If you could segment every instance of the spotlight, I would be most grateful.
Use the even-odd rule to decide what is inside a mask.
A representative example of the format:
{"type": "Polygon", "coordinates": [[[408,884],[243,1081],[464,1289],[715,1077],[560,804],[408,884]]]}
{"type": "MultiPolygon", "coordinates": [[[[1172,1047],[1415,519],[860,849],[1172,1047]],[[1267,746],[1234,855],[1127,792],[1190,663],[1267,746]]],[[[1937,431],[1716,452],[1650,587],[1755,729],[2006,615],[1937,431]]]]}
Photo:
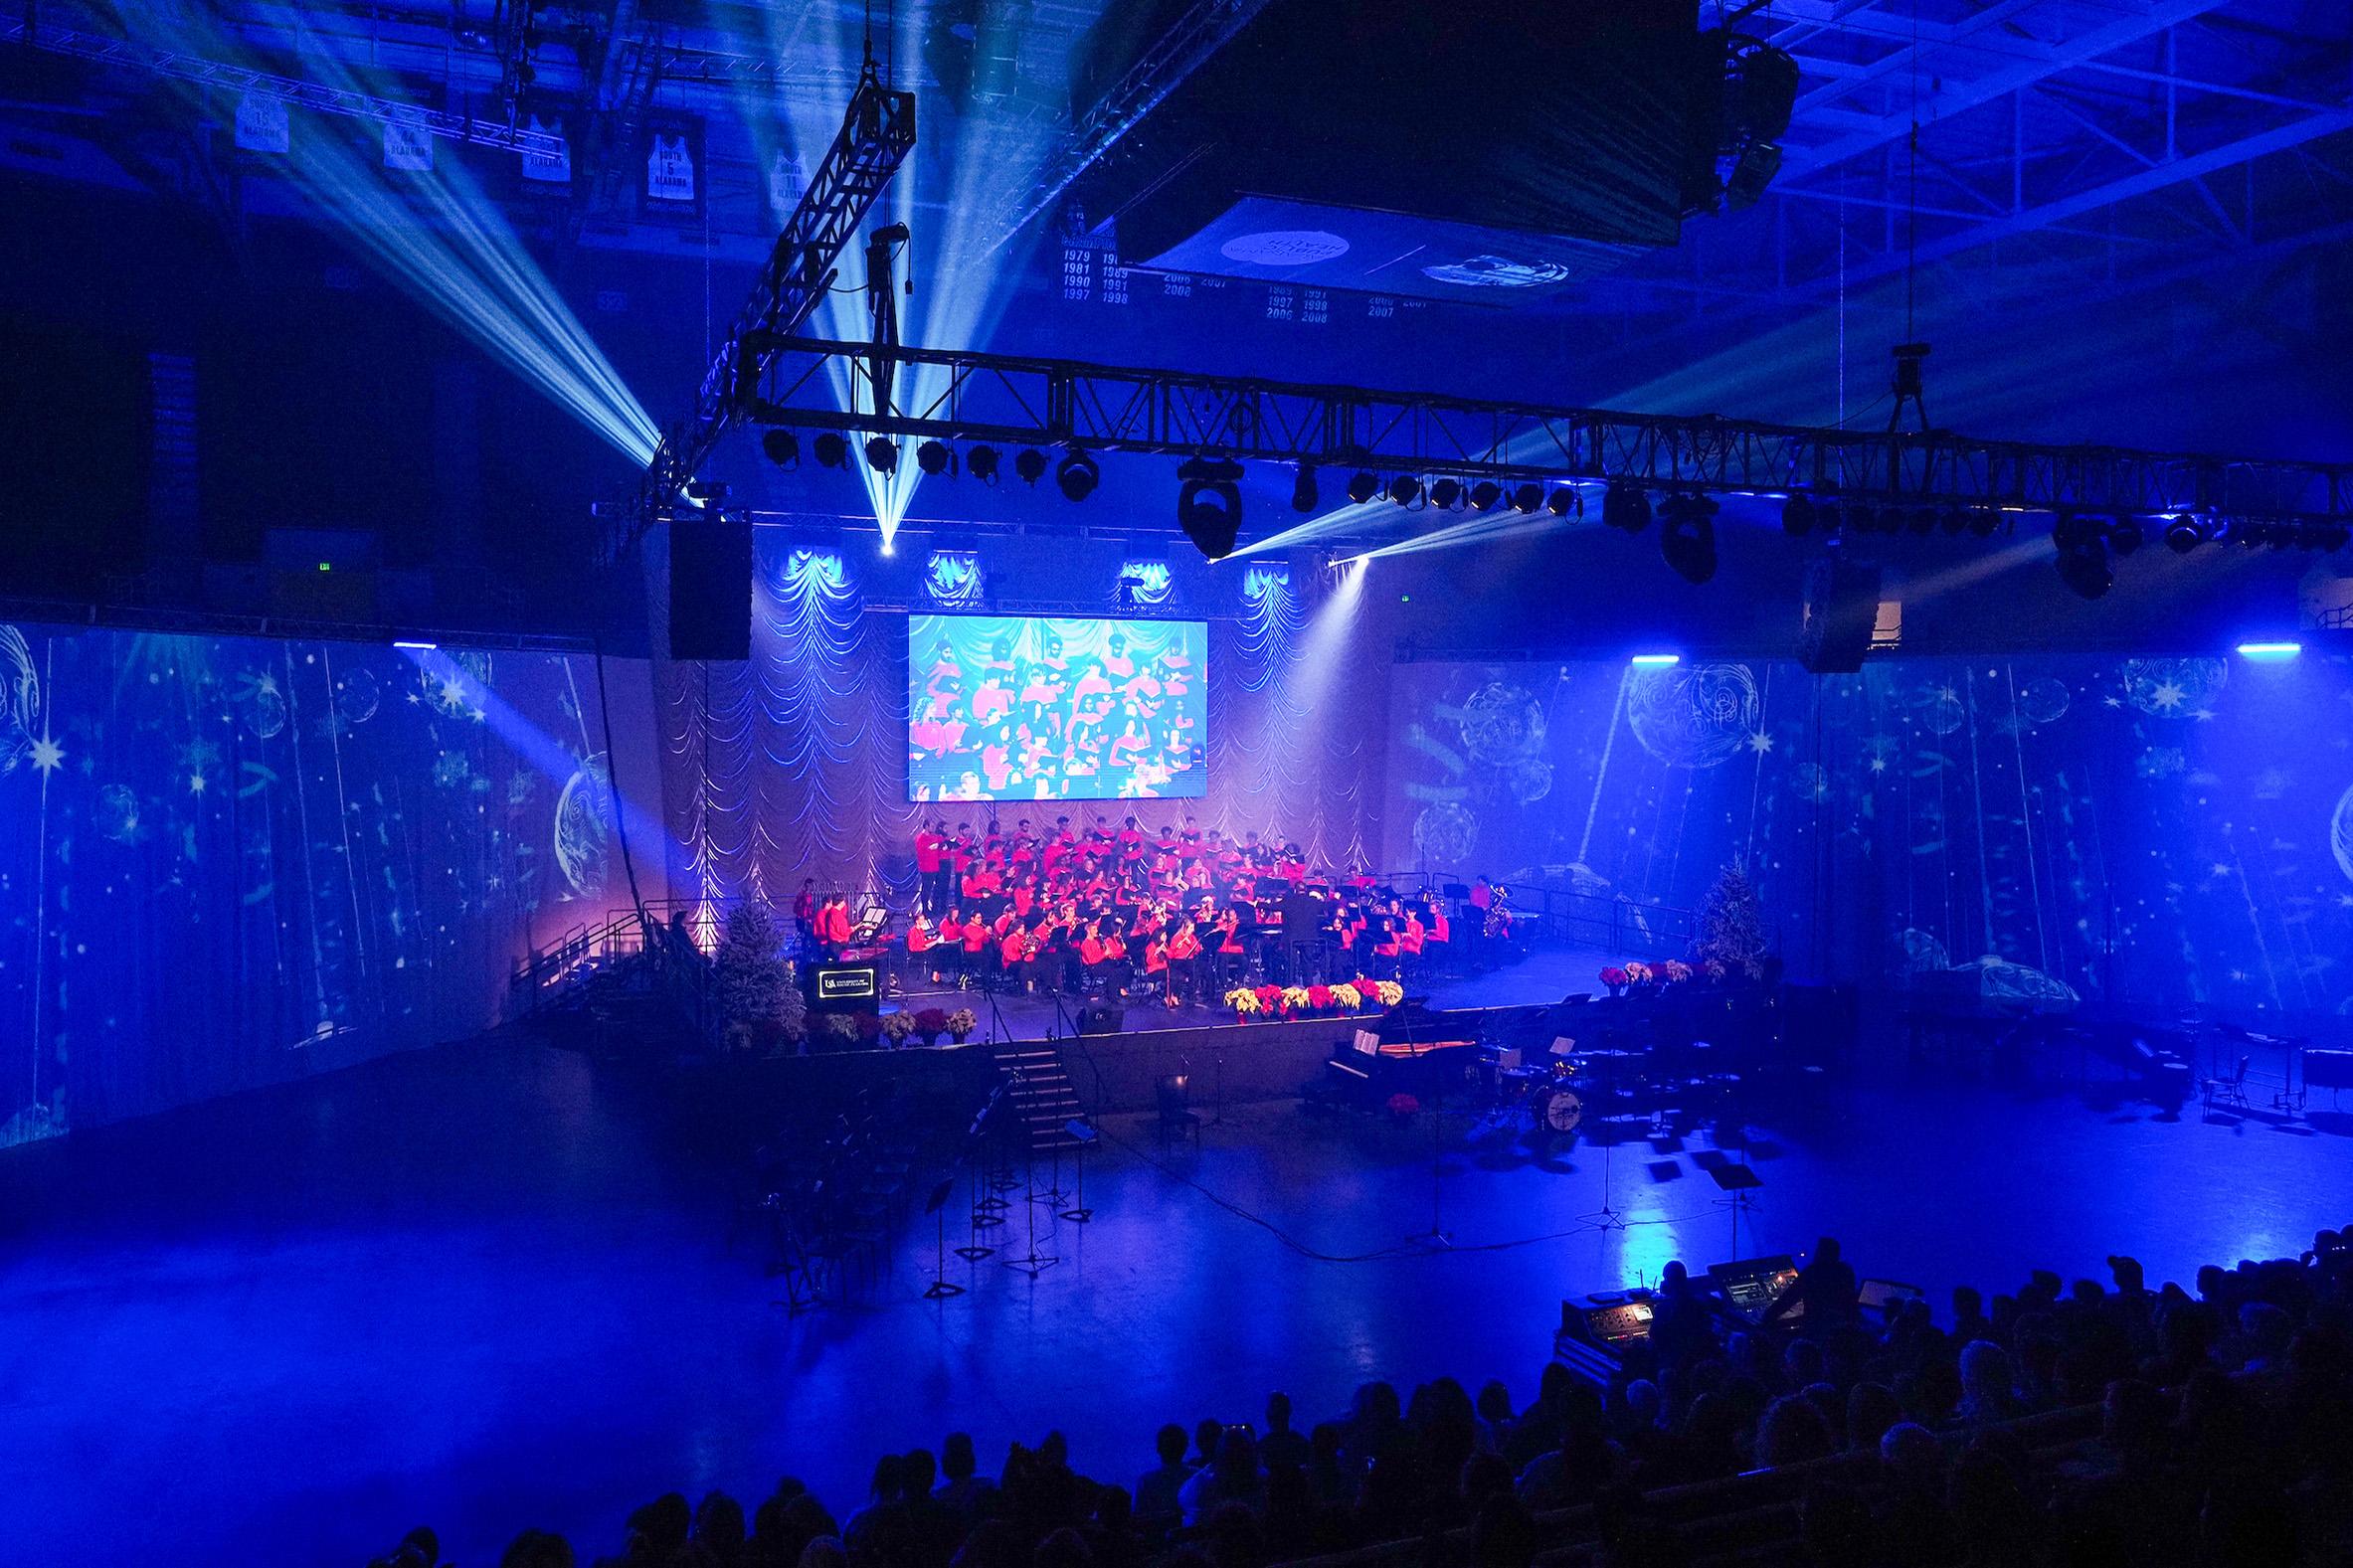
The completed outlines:
{"type": "Polygon", "coordinates": [[[1462,498],[1463,488],[1459,481],[1451,478],[1440,478],[1430,485],[1428,495],[1429,505],[1439,509],[1453,509],[1462,498]]]}
{"type": "Polygon", "coordinates": [[[1856,501],[1848,503],[1845,513],[1845,526],[1847,531],[1857,534],[1867,534],[1876,532],[1879,526],[1879,518],[1874,508],[1867,503],[1856,501]]]}
{"type": "Polygon", "coordinates": [[[1358,470],[1353,474],[1346,488],[1346,493],[1351,502],[1358,505],[1368,504],[1379,491],[1379,484],[1376,476],[1368,471],[1358,470]]]}
{"type": "Polygon", "coordinates": [[[1512,496],[1512,505],[1515,510],[1527,514],[1533,514],[1543,506],[1545,497],[1541,486],[1534,482],[1524,482],[1515,489],[1512,496]]]}
{"type": "Polygon", "coordinates": [[[2096,537],[2088,541],[2061,550],[2057,563],[2059,574],[2070,589],[2085,600],[2097,600],[2109,591],[2113,580],[2106,547],[2096,537]]]}
{"type": "Polygon", "coordinates": [[[1979,507],[1971,510],[1967,517],[1967,529],[1976,538],[1988,538],[1995,532],[2000,523],[2000,513],[1993,507],[1979,507]]]}
{"type": "Polygon", "coordinates": [[[845,437],[837,432],[826,431],[816,436],[813,443],[813,453],[816,462],[822,467],[837,469],[845,468],[847,464],[847,443],[845,437]]]}
{"type": "Polygon", "coordinates": [[[1043,453],[1034,448],[1023,448],[1016,456],[1014,462],[1015,472],[1025,482],[1034,486],[1046,471],[1047,462],[1043,453]]]}
{"type": "MultiPolygon", "coordinates": [[[[726,482],[714,480],[694,480],[684,484],[683,493],[688,499],[700,502],[724,501],[730,491],[726,482]]],[[[327,569],[322,565],[321,570],[327,569]]]]}
{"type": "Polygon", "coordinates": [[[1809,534],[1815,525],[1816,514],[1813,502],[1804,492],[1793,492],[1784,501],[1781,512],[1781,523],[1785,533],[1792,538],[1801,538],[1809,534]]]}
{"type": "Polygon", "coordinates": [[[1651,505],[1648,495],[1640,487],[1621,481],[1609,485],[1604,495],[1603,520],[1606,525],[1632,533],[1638,533],[1648,526],[1651,519],[1651,505]]]}
{"type": "Polygon", "coordinates": [[[2339,518],[2311,525],[2314,549],[2330,552],[2343,550],[2349,543],[2353,543],[2353,527],[2339,518]]]}
{"type": "Polygon", "coordinates": [[[916,458],[920,471],[928,476],[936,477],[950,470],[954,464],[954,453],[946,444],[936,439],[927,439],[917,447],[916,458]]]}
{"type": "Polygon", "coordinates": [[[1194,457],[1181,464],[1177,471],[1180,482],[1177,509],[1179,527],[1209,562],[1230,556],[1237,542],[1241,500],[1238,484],[1244,470],[1237,461],[1194,457]]]}
{"type": "Polygon", "coordinates": [[[1965,511],[1957,506],[1947,506],[1939,510],[1937,520],[1939,529],[1948,536],[1958,536],[1968,524],[1968,517],[1965,511]]]}
{"type": "Polygon", "coordinates": [[[886,437],[877,435],[864,441],[863,450],[868,465],[877,473],[888,475],[895,472],[898,462],[898,447],[886,437]]]}
{"type": "Polygon", "coordinates": [[[1555,518],[1565,518],[1574,513],[1582,516],[1581,497],[1573,488],[1564,485],[1554,488],[1546,499],[1546,507],[1555,518]]]}
{"type": "Polygon", "coordinates": [[[2256,662],[2281,662],[2295,658],[2301,651],[2301,644],[2294,641],[2274,640],[2270,641],[2245,641],[2237,645],[2236,651],[2243,657],[2256,662]]]}
{"type": "Polygon", "coordinates": [[[1410,506],[1422,494],[1419,480],[1411,475],[1399,474],[1391,481],[1386,492],[1390,500],[1401,506],[1410,506]]]}
{"type": "Polygon", "coordinates": [[[2134,518],[2119,518],[2110,525],[2107,531],[2107,544],[2118,558],[2128,557],[2137,551],[2145,541],[2145,531],[2141,522],[2134,518]]]}
{"type": "Polygon", "coordinates": [[[1482,480],[1470,489],[1470,503],[1474,510],[1485,511],[1495,506],[1502,497],[1501,485],[1489,480],[1482,480]]]}
{"type": "Polygon", "coordinates": [[[996,483],[999,474],[1000,455],[997,449],[989,445],[978,445],[969,449],[965,458],[967,471],[977,479],[990,484],[996,483]]]}
{"type": "Polygon", "coordinates": [[[2187,555],[2209,539],[2209,530],[2200,520],[2185,514],[2178,514],[2168,521],[2163,534],[2165,545],[2177,555],[2187,555]]]}
{"type": "Polygon", "coordinates": [[[1692,493],[1669,496],[1664,504],[1660,543],[1663,560],[1679,575],[1694,585],[1705,585],[1716,575],[1719,563],[1713,519],[1720,508],[1713,498],[1692,493]]]}
{"type": "Polygon", "coordinates": [[[1057,485],[1065,497],[1073,502],[1084,501],[1098,486],[1100,475],[1099,466],[1093,458],[1084,452],[1071,452],[1062,459],[1056,470],[1057,485]]]}
{"type": "Polygon", "coordinates": [[[1314,468],[1302,463],[1297,470],[1291,504],[1295,511],[1303,514],[1315,512],[1319,506],[1318,488],[1314,468]]]}
{"type": "Polygon", "coordinates": [[[765,454],[777,466],[789,468],[797,466],[799,458],[799,443],[797,436],[791,430],[771,429],[763,434],[761,445],[765,454]]]}
{"type": "Polygon", "coordinates": [[[1904,523],[1910,533],[1916,536],[1924,536],[1933,532],[1936,527],[1936,513],[1932,507],[1922,505],[1909,508],[1904,515],[1904,523]]]}

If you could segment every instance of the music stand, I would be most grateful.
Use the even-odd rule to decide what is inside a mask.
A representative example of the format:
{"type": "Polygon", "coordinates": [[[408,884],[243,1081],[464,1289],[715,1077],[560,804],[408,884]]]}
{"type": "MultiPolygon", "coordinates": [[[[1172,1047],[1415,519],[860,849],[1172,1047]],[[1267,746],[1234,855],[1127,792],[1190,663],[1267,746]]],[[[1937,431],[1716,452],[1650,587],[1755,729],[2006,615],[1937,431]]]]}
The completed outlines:
{"type": "Polygon", "coordinates": [[[1732,1232],[1731,1256],[1737,1258],[1740,1254],[1738,1238],[1741,1215],[1752,1212],[1753,1204],[1751,1193],[1764,1185],[1753,1169],[1747,1164],[1724,1161],[1708,1165],[1709,1173],[1720,1189],[1730,1194],[1729,1198],[1717,1200],[1730,1212],[1732,1232]]]}
{"type": "Polygon", "coordinates": [[[1075,1184],[1071,1208],[1061,1211],[1059,1218],[1077,1223],[1088,1223],[1094,1212],[1085,1203],[1083,1188],[1084,1161],[1086,1150],[1096,1142],[1098,1134],[1095,1129],[1082,1118],[1073,1118],[1065,1123],[1064,1132],[1075,1140],[1077,1147],[1074,1158],[1076,1167],[1075,1184]]]}
{"type": "Polygon", "coordinates": [[[926,1201],[925,1213],[936,1216],[935,1281],[922,1295],[928,1300],[938,1300],[965,1293],[965,1287],[945,1280],[945,1206],[953,1190],[955,1177],[951,1175],[940,1180],[930,1193],[926,1201]]]}

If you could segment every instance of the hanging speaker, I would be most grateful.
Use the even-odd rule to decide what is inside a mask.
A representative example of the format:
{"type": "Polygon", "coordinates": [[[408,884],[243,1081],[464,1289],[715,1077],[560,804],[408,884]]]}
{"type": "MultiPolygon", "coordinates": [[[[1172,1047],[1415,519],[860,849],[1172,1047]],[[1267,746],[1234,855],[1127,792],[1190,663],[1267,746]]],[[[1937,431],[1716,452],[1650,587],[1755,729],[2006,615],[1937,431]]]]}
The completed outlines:
{"type": "Polygon", "coordinates": [[[1804,582],[1803,614],[1799,637],[1799,659],[1812,674],[1858,672],[1870,647],[1877,616],[1882,578],[1880,568],[1852,562],[1835,553],[1823,553],[1810,562],[1804,582]]]}
{"type": "Polygon", "coordinates": [[[752,531],[749,518],[689,518],[672,523],[669,533],[668,638],[670,657],[681,660],[743,660],[749,658],[751,621],[752,531]]]}

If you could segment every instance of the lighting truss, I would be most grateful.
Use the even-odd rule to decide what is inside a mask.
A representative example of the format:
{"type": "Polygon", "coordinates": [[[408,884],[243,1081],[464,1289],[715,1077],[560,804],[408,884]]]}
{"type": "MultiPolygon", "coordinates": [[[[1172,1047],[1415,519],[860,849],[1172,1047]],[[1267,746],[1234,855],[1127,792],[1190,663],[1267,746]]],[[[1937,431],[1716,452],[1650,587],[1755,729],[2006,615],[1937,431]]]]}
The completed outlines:
{"type": "Polygon", "coordinates": [[[809,319],[835,275],[833,262],[911,150],[915,140],[915,100],[912,92],[883,87],[869,65],[849,104],[839,132],[816,167],[748,297],[702,381],[693,414],[667,428],[644,476],[626,538],[614,542],[619,555],[666,510],[737,418],[766,369],[773,346],[809,319]]]}
{"type": "Polygon", "coordinates": [[[0,19],[0,43],[14,43],[110,66],[131,69],[240,94],[279,100],[315,111],[397,125],[453,141],[552,158],[564,156],[564,137],[509,124],[264,72],[116,38],[35,23],[23,15],[0,19]]]}
{"type": "Polygon", "coordinates": [[[743,413],[756,424],[835,429],[896,436],[1252,460],[1518,480],[1629,480],[1655,488],[1781,494],[1793,491],[2027,511],[2069,509],[2147,516],[2192,512],[2287,519],[2353,517],[2353,465],[2261,460],[1973,438],[1946,432],[1876,432],[1788,427],[1703,416],[1634,414],[966,352],[776,336],[757,339],[760,380],[748,384],[743,413]],[[929,377],[889,373],[905,365],[932,368],[929,377]],[[836,399],[839,385],[851,387],[846,411],[836,399]]]}

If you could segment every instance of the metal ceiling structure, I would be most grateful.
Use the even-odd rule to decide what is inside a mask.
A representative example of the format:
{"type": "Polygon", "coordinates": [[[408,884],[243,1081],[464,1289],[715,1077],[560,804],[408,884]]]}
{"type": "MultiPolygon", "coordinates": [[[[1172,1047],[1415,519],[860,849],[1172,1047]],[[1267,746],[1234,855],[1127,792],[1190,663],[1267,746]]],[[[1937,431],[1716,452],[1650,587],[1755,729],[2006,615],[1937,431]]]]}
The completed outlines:
{"type": "Polygon", "coordinates": [[[1587,301],[1642,315],[1700,316],[1719,325],[1900,276],[1915,261],[1981,291],[1991,271],[2052,270],[2106,282],[2146,266],[2178,266],[2188,252],[2220,263],[2260,246],[2338,227],[2353,209],[2353,7],[2320,0],[1769,0],[1733,23],[1793,55],[1802,75],[1779,175],[1754,210],[1688,231],[1678,253],[1648,258],[1596,285],[1587,301]]]}

